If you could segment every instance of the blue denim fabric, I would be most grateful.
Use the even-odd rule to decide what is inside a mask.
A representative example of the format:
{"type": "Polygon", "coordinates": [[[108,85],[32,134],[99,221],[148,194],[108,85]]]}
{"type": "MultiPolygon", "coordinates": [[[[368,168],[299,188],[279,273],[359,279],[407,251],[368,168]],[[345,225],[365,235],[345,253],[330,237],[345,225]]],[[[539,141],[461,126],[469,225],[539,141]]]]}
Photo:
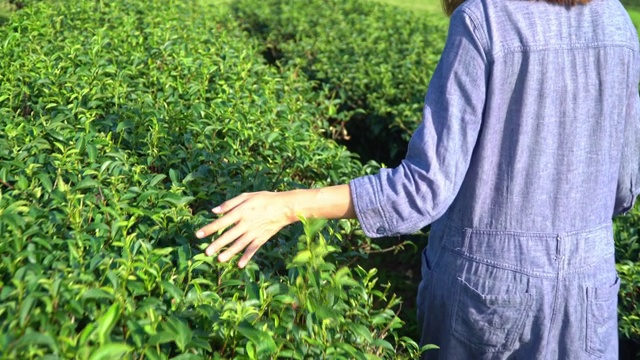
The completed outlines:
{"type": "Polygon", "coordinates": [[[555,234],[476,230],[449,226],[442,232],[443,236],[434,238],[423,253],[422,282],[418,291],[418,323],[422,328],[422,344],[438,344],[442,349],[423,353],[423,359],[618,359],[617,306],[619,283],[615,268],[611,224],[607,223],[585,231],[555,234]]]}
{"type": "MultiPolygon", "coordinates": [[[[430,84],[425,100],[422,123],[413,135],[406,157],[398,167],[353,180],[350,185],[357,216],[366,235],[376,237],[411,233],[433,222],[429,249],[447,241],[445,229],[458,228],[489,235],[472,237],[469,241],[485,242],[477,248],[507,241],[497,234],[517,234],[516,249],[521,255],[506,255],[518,260],[512,266],[531,270],[529,254],[546,259],[560,247],[570,263],[574,244],[566,244],[574,238],[556,244],[558,236],[583,232],[611,222],[612,217],[631,208],[640,191],[640,99],[637,92],[640,79],[640,57],[637,33],[622,5],[616,0],[594,0],[587,5],[567,7],[540,1],[508,0],[466,0],[452,15],[446,46],[430,84]]],[[[606,289],[614,274],[609,272],[603,279],[594,269],[577,291],[574,282],[580,280],[552,270],[559,263],[549,263],[536,271],[556,275],[555,285],[539,285],[547,291],[560,294],[552,300],[538,293],[502,300],[542,312],[539,302],[553,301],[554,316],[547,322],[533,322],[546,328],[546,336],[532,337],[540,348],[558,348],[565,339],[579,340],[576,328],[571,319],[571,306],[560,305],[564,295],[569,299],[597,298],[594,307],[614,309],[606,289]],[[602,283],[591,283],[592,278],[602,279],[602,283]]],[[[496,354],[519,341],[510,334],[501,338],[489,331],[488,338],[478,342],[496,354]]],[[[470,309],[479,295],[462,286],[460,308],[470,309]]],[[[612,234],[599,238],[598,250],[601,254],[613,252],[612,234]]],[[[451,273],[472,266],[448,255],[451,264],[442,265],[451,273]]],[[[493,276],[513,276],[495,273],[488,268],[475,276],[490,284],[493,276]]],[[[493,266],[477,260],[471,251],[465,261],[484,266],[493,266]]],[[[466,284],[477,290],[482,281],[476,279],[466,284]]],[[[428,299],[418,305],[428,314],[428,299]]],[[[581,356],[597,356],[598,351],[584,351],[581,356]]],[[[498,256],[494,262],[501,264],[506,260],[498,256]]],[[[584,348],[574,343],[561,346],[584,348]]],[[[548,316],[534,313],[533,318],[548,316]]],[[[454,316],[445,310],[442,316],[454,316]]]]}

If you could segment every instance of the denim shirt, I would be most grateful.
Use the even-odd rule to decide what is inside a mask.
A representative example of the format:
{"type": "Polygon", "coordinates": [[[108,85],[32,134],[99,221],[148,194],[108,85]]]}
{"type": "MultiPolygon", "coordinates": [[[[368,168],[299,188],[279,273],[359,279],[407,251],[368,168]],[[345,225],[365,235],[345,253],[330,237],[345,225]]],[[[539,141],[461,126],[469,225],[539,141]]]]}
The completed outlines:
{"type": "Polygon", "coordinates": [[[637,33],[619,0],[593,0],[590,4],[567,7],[542,1],[504,0],[467,0],[452,14],[446,46],[427,91],[421,124],[411,138],[407,155],[398,167],[352,180],[350,186],[356,214],[366,235],[370,237],[390,236],[414,232],[428,224],[441,222],[462,228],[542,233],[561,233],[593,228],[611,222],[612,216],[630,209],[640,190],[640,100],[637,92],[640,79],[640,59],[637,33]]]}

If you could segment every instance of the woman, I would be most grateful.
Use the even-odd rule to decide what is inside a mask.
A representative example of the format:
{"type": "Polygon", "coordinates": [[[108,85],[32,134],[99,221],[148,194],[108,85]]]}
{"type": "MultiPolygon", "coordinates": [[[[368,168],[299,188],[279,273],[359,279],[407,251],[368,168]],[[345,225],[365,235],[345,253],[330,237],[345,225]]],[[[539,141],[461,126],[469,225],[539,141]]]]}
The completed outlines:
{"type": "Polygon", "coordinates": [[[418,290],[418,320],[422,328],[422,343],[438,344],[441,350],[425,353],[423,357],[449,359],[614,359],[618,357],[616,308],[619,283],[615,268],[611,217],[631,208],[640,190],[640,101],[638,95],[640,56],[636,31],[618,0],[470,0],[445,2],[445,9],[451,18],[447,43],[426,95],[422,124],[412,136],[405,160],[396,168],[352,180],[348,185],[278,193],[250,193],[233,198],[212,211],[224,215],[196,233],[201,238],[232,226],[205,250],[209,256],[228,246],[218,257],[221,262],[244,250],[239,266],[244,267],[260,246],[284,226],[299,218],[358,218],[367,236],[376,237],[410,233],[433,222],[428,246],[423,253],[423,279],[418,290]]]}

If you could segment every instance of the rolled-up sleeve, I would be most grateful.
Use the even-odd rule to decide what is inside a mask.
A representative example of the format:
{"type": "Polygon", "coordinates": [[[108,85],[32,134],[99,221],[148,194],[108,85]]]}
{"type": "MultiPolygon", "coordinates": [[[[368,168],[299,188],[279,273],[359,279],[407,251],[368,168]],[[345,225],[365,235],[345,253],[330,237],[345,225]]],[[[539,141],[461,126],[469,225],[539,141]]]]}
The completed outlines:
{"type": "Polygon", "coordinates": [[[434,221],[446,212],[459,190],[470,163],[473,150],[481,126],[489,71],[487,41],[484,30],[477,27],[473,15],[460,8],[452,15],[446,45],[432,79],[426,96],[422,122],[410,140],[407,155],[398,167],[391,169],[382,169],[379,173],[354,179],[350,184],[355,211],[362,228],[368,237],[377,237],[411,233],[434,221]]]}
{"type": "Polygon", "coordinates": [[[614,213],[614,215],[618,215],[627,212],[632,209],[637,198],[640,194],[640,97],[635,88],[640,80],[640,57],[636,52],[636,70],[634,74],[632,90],[629,99],[627,110],[627,116],[624,136],[623,151],[620,166],[614,213]]]}

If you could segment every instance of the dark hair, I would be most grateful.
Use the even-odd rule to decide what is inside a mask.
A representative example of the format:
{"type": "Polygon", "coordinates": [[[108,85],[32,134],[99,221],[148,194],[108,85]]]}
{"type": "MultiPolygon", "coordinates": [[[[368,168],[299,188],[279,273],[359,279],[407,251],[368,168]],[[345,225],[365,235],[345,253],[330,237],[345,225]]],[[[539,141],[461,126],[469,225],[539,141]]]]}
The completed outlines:
{"type": "MultiPolygon", "coordinates": [[[[441,0],[443,9],[447,16],[451,16],[455,9],[462,4],[466,0],[441,0]]],[[[543,1],[560,5],[568,6],[583,5],[588,3],[592,0],[538,0],[543,1]]]]}

